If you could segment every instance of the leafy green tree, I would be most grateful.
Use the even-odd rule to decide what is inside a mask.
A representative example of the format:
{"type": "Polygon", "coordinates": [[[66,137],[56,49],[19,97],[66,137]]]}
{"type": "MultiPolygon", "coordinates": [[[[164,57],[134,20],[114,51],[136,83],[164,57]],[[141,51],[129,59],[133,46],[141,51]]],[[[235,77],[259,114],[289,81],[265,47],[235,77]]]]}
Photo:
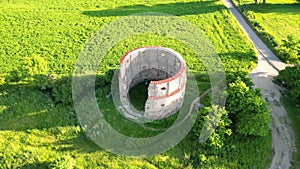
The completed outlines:
{"type": "Polygon", "coordinates": [[[73,96],[79,99],[82,97],[86,96],[89,92],[93,91],[94,87],[99,88],[97,87],[102,87],[111,83],[112,74],[111,72],[113,71],[107,71],[107,74],[103,75],[92,75],[94,74],[89,75],[73,77],[71,76],[61,76],[50,81],[45,86],[46,90],[48,87],[49,89],[52,93],[53,98],[56,103],[62,103],[66,105],[69,105],[73,103],[72,92],[72,82],[74,77],[76,79],[76,83],[73,85],[76,85],[76,89],[80,90],[83,92],[78,92],[82,94],[78,96],[73,96]],[[95,82],[88,79],[92,79],[95,78],[95,82]]]}
{"type": "Polygon", "coordinates": [[[288,89],[289,92],[293,100],[295,100],[296,103],[300,104],[300,65],[298,65],[291,67],[287,67],[283,70],[279,72],[279,74],[275,79],[275,81],[276,83],[281,85],[287,89],[288,89]]]}
{"type": "Polygon", "coordinates": [[[296,36],[289,35],[287,38],[287,40],[284,40],[282,45],[278,46],[277,48],[282,59],[286,60],[289,63],[300,63],[300,39],[295,37],[296,36]]]}
{"type": "Polygon", "coordinates": [[[255,84],[253,82],[249,77],[249,73],[247,72],[240,71],[238,72],[230,72],[226,73],[226,80],[227,84],[228,84],[232,83],[238,80],[242,80],[246,85],[246,86],[251,87],[255,84]]]}
{"type": "Polygon", "coordinates": [[[224,107],[220,107],[216,105],[212,105],[211,107],[204,107],[206,108],[200,110],[199,113],[198,118],[193,128],[193,131],[196,136],[199,137],[199,142],[203,144],[206,147],[212,148],[213,150],[217,150],[223,147],[225,141],[227,137],[231,135],[231,131],[230,127],[231,121],[228,116],[228,114],[224,107]]]}
{"type": "Polygon", "coordinates": [[[244,135],[262,136],[266,136],[269,132],[270,118],[270,111],[268,110],[268,106],[266,102],[261,98],[260,90],[256,89],[252,89],[247,86],[243,81],[237,80],[236,82],[229,84],[228,93],[228,97],[226,103],[226,108],[229,113],[229,116],[234,123],[234,130],[238,133],[244,135]]]}

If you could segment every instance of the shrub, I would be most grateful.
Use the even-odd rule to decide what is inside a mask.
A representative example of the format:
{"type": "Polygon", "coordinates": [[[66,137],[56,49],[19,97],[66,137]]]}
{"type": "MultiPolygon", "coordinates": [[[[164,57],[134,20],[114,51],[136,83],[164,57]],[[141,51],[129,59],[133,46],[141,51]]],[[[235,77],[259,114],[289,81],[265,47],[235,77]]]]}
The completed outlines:
{"type": "MultiPolygon", "coordinates": [[[[7,148],[2,152],[0,152],[0,168],[20,168],[22,165],[22,168],[30,168],[34,167],[33,163],[34,164],[38,162],[38,161],[37,157],[32,155],[32,152],[25,150],[19,150],[16,148],[12,148],[11,145],[6,145],[10,148],[7,148]],[[9,149],[11,150],[9,151],[8,149],[9,149]],[[31,167],[28,166],[30,166],[31,164],[31,167]]],[[[38,164],[36,164],[36,167],[34,168],[38,168],[38,164]]]]}
{"type": "Polygon", "coordinates": [[[287,67],[283,70],[279,72],[279,75],[274,79],[276,83],[281,85],[288,89],[291,96],[293,100],[299,104],[300,102],[300,65],[297,65],[293,67],[287,67]]]}
{"type": "Polygon", "coordinates": [[[228,97],[226,103],[226,108],[229,113],[229,116],[234,123],[234,127],[236,132],[243,135],[265,136],[269,133],[270,115],[267,104],[261,97],[260,90],[256,89],[252,89],[246,86],[244,82],[240,80],[236,80],[238,81],[229,84],[228,93],[228,97]]]}
{"type": "Polygon", "coordinates": [[[23,58],[21,66],[16,67],[11,70],[7,76],[5,80],[8,82],[18,82],[23,80],[29,82],[34,82],[35,85],[39,85],[45,81],[47,70],[48,72],[47,66],[47,62],[41,56],[37,55],[33,55],[30,57],[25,57],[23,58]]]}
{"type": "Polygon", "coordinates": [[[59,157],[52,162],[49,166],[49,168],[56,169],[73,169],[77,168],[76,166],[76,162],[74,158],[68,155],[64,155],[64,156],[59,157]]]}
{"type": "Polygon", "coordinates": [[[60,103],[67,104],[71,104],[73,103],[72,96],[72,76],[64,76],[54,81],[53,85],[52,94],[54,98],[55,102],[60,103]]]}
{"type": "Polygon", "coordinates": [[[253,81],[249,78],[249,74],[248,72],[244,72],[238,71],[240,72],[234,72],[226,73],[226,80],[227,84],[233,83],[234,82],[238,80],[244,81],[243,82],[247,85],[245,86],[252,87],[254,85],[253,81]]]}
{"type": "Polygon", "coordinates": [[[15,68],[9,72],[9,74],[6,79],[6,82],[19,82],[22,78],[22,72],[20,71],[16,68],[15,68]]]}
{"type": "Polygon", "coordinates": [[[279,52],[279,54],[281,58],[289,63],[300,63],[300,39],[297,38],[291,35],[290,34],[287,38],[287,40],[284,40],[282,45],[281,45],[276,48],[279,52]]]}
{"type": "Polygon", "coordinates": [[[230,127],[231,121],[228,117],[228,115],[227,111],[223,108],[214,105],[210,107],[204,107],[206,108],[200,110],[199,113],[198,118],[192,130],[195,136],[199,137],[199,142],[204,144],[203,145],[206,147],[217,151],[218,150],[223,147],[226,137],[231,135],[231,131],[230,127]]]}
{"type": "Polygon", "coordinates": [[[31,81],[35,79],[40,80],[40,78],[44,76],[47,72],[47,62],[41,56],[37,55],[33,55],[32,57],[24,57],[21,69],[22,71],[22,78],[25,80],[31,81]]]}

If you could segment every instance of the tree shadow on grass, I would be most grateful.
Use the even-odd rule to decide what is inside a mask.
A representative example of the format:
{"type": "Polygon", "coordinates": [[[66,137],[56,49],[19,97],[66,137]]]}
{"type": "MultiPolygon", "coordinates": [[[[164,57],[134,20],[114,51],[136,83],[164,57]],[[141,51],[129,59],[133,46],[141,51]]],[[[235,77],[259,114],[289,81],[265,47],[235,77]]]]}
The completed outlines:
{"type": "MultiPolygon", "coordinates": [[[[79,126],[73,106],[55,102],[49,93],[45,93],[35,86],[27,84],[8,84],[4,86],[0,86],[0,108],[2,107],[2,110],[0,109],[0,130],[24,131],[28,134],[38,135],[39,131],[31,133],[29,130],[41,130],[45,131],[55,138],[55,142],[51,142],[46,141],[45,144],[41,144],[36,146],[47,147],[50,145],[54,145],[55,151],[62,152],[77,152],[81,153],[100,151],[105,151],[86,137],[82,130],[78,132],[76,132],[73,126],[79,126]]],[[[198,73],[194,74],[196,79],[202,82],[201,87],[202,85],[203,90],[209,87],[209,79],[207,74],[198,73]],[[208,85],[203,89],[203,84],[208,85]]],[[[106,117],[112,121],[117,121],[116,123],[123,128],[128,127],[128,122],[119,122],[120,118],[114,119],[114,117],[106,117]]],[[[106,98],[105,97],[107,93],[103,93],[101,99],[105,100],[104,104],[111,100],[106,98]]],[[[68,76],[61,78],[62,81],[68,83],[71,77],[68,76]]],[[[111,89],[106,83],[101,83],[103,86],[101,92],[105,92],[103,88],[111,89]]],[[[62,82],[61,86],[67,85],[62,82]]],[[[131,130],[135,130],[131,125],[131,130]]],[[[96,88],[97,91],[101,91],[96,88]]],[[[109,109],[110,110],[109,105],[107,105],[109,109]]],[[[44,133],[41,137],[44,137],[44,133]]]]}
{"type": "MultiPolygon", "coordinates": [[[[3,85],[0,85],[0,130],[6,130],[25,131],[33,129],[37,129],[41,130],[56,127],[61,127],[79,125],[74,108],[72,96],[72,76],[64,76],[46,84],[40,85],[24,83],[7,83],[3,85]]],[[[113,70],[104,75],[97,75],[96,77],[95,86],[88,86],[91,84],[82,84],[85,90],[81,95],[77,96],[77,98],[84,97],[85,94],[103,86],[109,85],[113,70]]],[[[83,79],[90,78],[87,76],[83,77],[83,79]]]]}
{"type": "MultiPolygon", "coordinates": [[[[47,91],[41,90],[41,86],[37,86],[32,84],[20,83],[7,83],[0,86],[0,132],[11,131],[16,133],[17,136],[19,132],[26,135],[31,136],[36,140],[38,136],[44,138],[49,135],[50,140],[34,146],[43,148],[45,147],[54,146],[56,151],[60,152],[71,151],[87,153],[86,152],[104,151],[101,148],[87,138],[82,129],[80,129],[78,120],[74,108],[73,103],[63,103],[56,100],[53,95],[53,89],[47,89],[47,91]]],[[[72,100],[72,76],[67,76],[56,79],[51,85],[54,89],[54,86],[58,87],[58,93],[65,94],[64,98],[71,97],[67,100],[72,100]],[[60,90],[64,87],[64,91],[60,90]]],[[[96,76],[94,90],[101,90],[101,86],[110,86],[109,81],[112,71],[108,71],[107,74],[100,76],[96,76]]],[[[84,94],[90,93],[94,89],[88,84],[84,84],[86,92],[77,97],[85,97],[84,94]]],[[[49,165],[45,164],[34,163],[23,166],[23,168],[32,168],[40,166],[49,165]]],[[[84,76],[84,80],[90,77],[84,76]]],[[[23,146],[27,146],[26,142],[23,146]]]]}
{"type": "Polygon", "coordinates": [[[243,11],[253,11],[259,13],[278,13],[282,14],[284,13],[296,15],[300,14],[300,3],[286,4],[270,4],[266,3],[268,4],[247,4],[239,6],[243,11]]]}
{"type": "Polygon", "coordinates": [[[31,86],[18,84],[5,85],[5,89],[1,90],[0,101],[0,106],[4,108],[0,113],[0,130],[7,130],[24,131],[32,129],[41,129],[47,127],[52,127],[62,125],[58,120],[55,120],[65,112],[53,112],[53,109],[57,109],[55,105],[52,101],[51,98],[40,91],[31,86]]]}
{"type": "Polygon", "coordinates": [[[104,149],[99,146],[95,143],[89,139],[82,133],[78,137],[70,139],[65,140],[61,140],[54,143],[55,146],[58,147],[58,150],[64,152],[70,152],[75,151],[78,153],[82,153],[100,151],[104,151],[104,149]]]}
{"type": "Polygon", "coordinates": [[[101,17],[120,16],[125,16],[137,13],[151,12],[166,13],[178,16],[189,15],[195,15],[199,14],[212,13],[212,12],[224,10],[226,8],[222,5],[219,5],[214,2],[216,1],[206,1],[204,2],[192,2],[182,3],[184,2],[179,3],[159,4],[152,6],[148,6],[140,4],[127,6],[123,6],[113,9],[102,10],[88,11],[83,11],[82,14],[93,17],[101,17]]]}

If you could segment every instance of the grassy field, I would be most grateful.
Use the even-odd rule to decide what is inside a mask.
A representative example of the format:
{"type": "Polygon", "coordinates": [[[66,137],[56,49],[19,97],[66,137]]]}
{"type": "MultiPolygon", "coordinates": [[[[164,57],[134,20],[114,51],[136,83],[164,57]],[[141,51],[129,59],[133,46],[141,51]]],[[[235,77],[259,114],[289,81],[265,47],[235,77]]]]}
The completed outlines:
{"type": "MultiPolygon", "coordinates": [[[[199,27],[211,41],[222,61],[226,72],[248,72],[254,67],[257,60],[252,46],[222,3],[218,1],[175,0],[159,1],[130,0],[112,1],[85,1],[81,0],[75,1],[68,0],[62,1],[55,0],[45,1],[41,0],[33,1],[18,0],[6,1],[0,0],[0,122],[0,168],[264,168],[268,165],[272,153],[271,146],[271,136],[263,137],[242,137],[234,136],[229,138],[223,153],[217,154],[198,149],[197,140],[190,134],[178,145],[167,152],[153,157],[145,158],[128,158],[112,154],[102,149],[86,138],[78,124],[73,106],[63,102],[56,101],[51,93],[41,90],[41,85],[36,85],[40,74],[52,74],[59,78],[67,77],[73,74],[75,61],[86,41],[102,26],[120,17],[139,12],[163,12],[178,16],[189,21],[199,27]]],[[[172,38],[149,34],[128,38],[122,41],[111,50],[103,60],[104,66],[99,69],[99,74],[104,74],[118,67],[119,58],[128,51],[141,46],[152,46],[156,45],[169,47],[180,53],[187,61],[188,67],[195,72],[206,72],[202,64],[188,47],[172,38]]],[[[97,96],[100,106],[106,112],[107,118],[117,129],[126,134],[138,136],[158,134],[145,129],[134,130],[141,127],[119,115],[110,113],[113,106],[112,100],[104,98],[110,91],[110,87],[105,84],[97,88],[97,96]],[[137,131],[131,134],[127,131],[137,131]]],[[[209,79],[199,75],[198,79],[200,91],[204,91],[209,88],[209,79]]],[[[172,118],[159,125],[163,128],[168,126],[172,122],[172,118]]]]}
{"type": "MultiPolygon", "coordinates": [[[[279,57],[285,61],[288,62],[296,63],[296,61],[289,60],[283,56],[281,47],[279,46],[283,45],[283,41],[288,40],[288,36],[292,36],[299,39],[300,35],[300,4],[295,0],[268,0],[266,4],[254,4],[254,0],[234,0],[235,4],[237,5],[239,10],[243,13],[252,26],[259,34],[266,43],[275,53],[279,57]]],[[[297,56],[299,62],[299,57],[300,53],[298,52],[297,56]]],[[[298,49],[299,52],[299,46],[298,49]]]]}

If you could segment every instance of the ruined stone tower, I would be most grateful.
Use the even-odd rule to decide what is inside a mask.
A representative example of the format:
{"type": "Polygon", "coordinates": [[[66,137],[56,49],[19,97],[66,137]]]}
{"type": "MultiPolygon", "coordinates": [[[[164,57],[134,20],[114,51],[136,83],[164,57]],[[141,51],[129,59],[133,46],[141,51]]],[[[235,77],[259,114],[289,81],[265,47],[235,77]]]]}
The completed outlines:
{"type": "Polygon", "coordinates": [[[147,119],[152,119],[152,120],[165,118],[175,113],[179,110],[183,103],[187,78],[186,75],[186,65],[185,61],[180,54],[168,48],[160,47],[143,47],[130,51],[123,56],[120,61],[119,84],[119,88],[121,104],[126,110],[126,115],[130,118],[136,118],[143,117],[147,119]],[[148,88],[148,98],[145,105],[145,112],[139,111],[132,106],[129,99],[129,90],[134,86],[145,81],[150,81],[148,88]]]}

